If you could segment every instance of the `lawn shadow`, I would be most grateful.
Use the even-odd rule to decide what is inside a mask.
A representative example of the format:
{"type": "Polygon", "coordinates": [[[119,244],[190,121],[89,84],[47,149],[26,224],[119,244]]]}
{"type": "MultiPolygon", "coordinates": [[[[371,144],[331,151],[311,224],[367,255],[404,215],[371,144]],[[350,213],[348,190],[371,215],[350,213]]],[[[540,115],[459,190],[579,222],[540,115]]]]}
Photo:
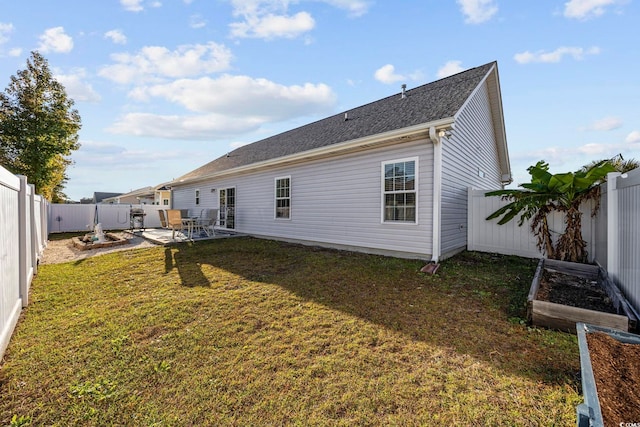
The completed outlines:
{"type": "Polygon", "coordinates": [[[574,352],[566,349],[574,341],[561,333],[527,328],[522,322],[526,297],[536,263],[513,257],[465,253],[444,261],[437,274],[432,276],[419,272],[425,262],[310,247],[242,237],[240,245],[232,240],[199,243],[178,248],[170,259],[171,251],[165,251],[165,268],[177,267],[184,286],[211,286],[201,267],[204,263],[227,271],[251,281],[277,285],[302,298],[371,322],[415,340],[450,349],[489,363],[503,371],[552,384],[569,384],[578,388],[579,362],[576,343],[574,352]]]}
{"type": "Polygon", "coordinates": [[[188,287],[210,287],[210,281],[205,275],[202,270],[200,262],[197,261],[190,252],[189,248],[194,243],[184,243],[178,246],[173,246],[176,250],[172,250],[171,247],[166,247],[164,253],[165,273],[169,273],[175,266],[180,277],[182,285],[188,287]]]}

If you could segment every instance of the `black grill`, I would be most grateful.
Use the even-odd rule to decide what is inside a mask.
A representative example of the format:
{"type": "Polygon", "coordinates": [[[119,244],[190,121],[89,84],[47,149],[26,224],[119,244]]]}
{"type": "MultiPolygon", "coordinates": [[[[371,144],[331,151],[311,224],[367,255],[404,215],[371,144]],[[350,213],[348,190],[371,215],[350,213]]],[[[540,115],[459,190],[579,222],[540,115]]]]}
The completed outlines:
{"type": "Polygon", "coordinates": [[[133,230],[137,228],[143,231],[145,230],[144,223],[144,218],[146,214],[142,208],[131,208],[129,213],[130,219],[130,229],[133,230]]]}

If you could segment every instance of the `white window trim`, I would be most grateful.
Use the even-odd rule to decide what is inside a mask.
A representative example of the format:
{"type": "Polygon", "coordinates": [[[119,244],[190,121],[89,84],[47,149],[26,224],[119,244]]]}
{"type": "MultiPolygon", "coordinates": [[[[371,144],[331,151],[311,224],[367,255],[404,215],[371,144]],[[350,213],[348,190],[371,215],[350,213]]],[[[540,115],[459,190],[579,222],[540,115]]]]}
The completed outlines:
{"type": "Polygon", "coordinates": [[[198,188],[194,190],[194,202],[195,206],[199,206],[201,201],[202,194],[199,188],[198,188]]]}
{"type": "Polygon", "coordinates": [[[380,218],[381,224],[388,225],[408,225],[417,226],[419,222],[418,220],[419,216],[419,157],[415,156],[416,157],[411,157],[381,161],[380,184],[380,190],[381,194],[380,201],[381,201],[380,218]],[[385,221],[385,192],[384,188],[385,182],[385,165],[393,163],[407,162],[414,161],[415,163],[415,186],[414,191],[416,196],[415,221],[385,221]]]}
{"type": "Polygon", "coordinates": [[[281,221],[291,221],[292,215],[292,182],[291,175],[286,176],[280,176],[274,178],[274,212],[274,220],[281,221]],[[289,181],[289,216],[286,218],[281,217],[277,217],[277,184],[278,180],[282,180],[287,178],[289,181]]]}

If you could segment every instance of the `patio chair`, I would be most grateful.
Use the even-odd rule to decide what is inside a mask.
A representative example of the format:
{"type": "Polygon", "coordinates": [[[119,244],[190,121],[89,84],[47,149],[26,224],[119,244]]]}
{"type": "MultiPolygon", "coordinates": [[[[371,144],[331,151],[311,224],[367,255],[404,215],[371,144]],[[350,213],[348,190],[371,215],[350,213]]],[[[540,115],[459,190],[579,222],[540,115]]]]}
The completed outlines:
{"type": "Polygon", "coordinates": [[[165,214],[164,210],[160,209],[162,210],[158,210],[159,217],[160,219],[161,227],[165,229],[169,228],[168,225],[165,214]]]}
{"type": "Polygon", "coordinates": [[[184,232],[185,226],[183,222],[180,210],[172,209],[167,210],[167,222],[168,228],[172,229],[173,233],[172,234],[172,240],[175,239],[176,231],[183,235],[183,237],[187,238],[184,232]]]}
{"type": "Polygon", "coordinates": [[[208,237],[215,236],[215,230],[214,228],[218,220],[218,215],[219,209],[205,209],[201,215],[201,218],[199,222],[201,229],[205,232],[208,237]]]}

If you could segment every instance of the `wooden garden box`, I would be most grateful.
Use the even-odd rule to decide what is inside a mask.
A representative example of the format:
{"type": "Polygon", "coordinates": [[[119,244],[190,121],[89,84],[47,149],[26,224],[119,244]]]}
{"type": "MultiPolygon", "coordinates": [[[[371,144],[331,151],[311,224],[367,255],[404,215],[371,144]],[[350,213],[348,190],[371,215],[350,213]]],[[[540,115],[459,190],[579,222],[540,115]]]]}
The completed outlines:
{"type": "Polygon", "coordinates": [[[637,317],[626,299],[608,276],[603,268],[595,265],[568,262],[546,259],[541,259],[534,276],[528,297],[527,308],[528,321],[533,325],[575,333],[577,321],[593,325],[607,327],[625,331],[635,331],[637,324],[637,317]],[[538,293],[543,274],[545,269],[598,281],[599,285],[605,290],[617,314],[610,313],[575,307],[568,305],[555,303],[538,299],[538,293]]]}

